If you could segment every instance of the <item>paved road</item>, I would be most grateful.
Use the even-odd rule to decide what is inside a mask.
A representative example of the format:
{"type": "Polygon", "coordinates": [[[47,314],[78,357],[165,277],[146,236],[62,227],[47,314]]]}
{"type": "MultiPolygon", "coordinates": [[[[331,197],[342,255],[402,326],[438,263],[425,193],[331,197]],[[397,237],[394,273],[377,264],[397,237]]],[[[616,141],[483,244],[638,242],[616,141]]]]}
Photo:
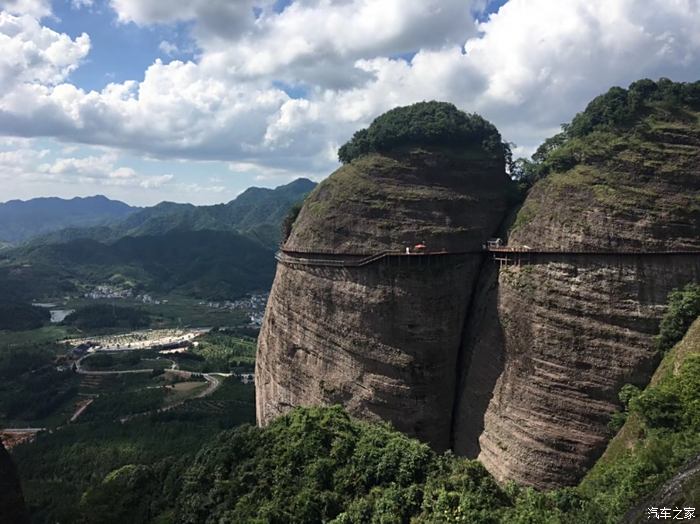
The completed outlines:
{"type": "Polygon", "coordinates": [[[48,428],[35,428],[30,427],[26,428],[6,428],[0,429],[0,432],[5,433],[30,433],[32,432],[37,433],[43,431],[44,431],[48,428]]]}
{"type": "MultiPolygon", "coordinates": [[[[221,385],[221,380],[217,377],[211,374],[202,374],[203,378],[208,382],[208,387],[202,392],[195,396],[170,405],[168,406],[140,413],[129,415],[119,419],[121,423],[123,423],[135,418],[144,416],[155,413],[161,413],[169,411],[181,406],[193,398],[201,399],[208,396],[215,392],[221,385]]],[[[192,373],[186,371],[176,370],[171,370],[172,373],[188,378],[191,377],[192,373]]]]}
{"type": "Polygon", "coordinates": [[[69,421],[71,423],[75,422],[92,403],[96,399],[92,398],[85,401],[80,406],[74,413],[71,417],[69,421]]]}

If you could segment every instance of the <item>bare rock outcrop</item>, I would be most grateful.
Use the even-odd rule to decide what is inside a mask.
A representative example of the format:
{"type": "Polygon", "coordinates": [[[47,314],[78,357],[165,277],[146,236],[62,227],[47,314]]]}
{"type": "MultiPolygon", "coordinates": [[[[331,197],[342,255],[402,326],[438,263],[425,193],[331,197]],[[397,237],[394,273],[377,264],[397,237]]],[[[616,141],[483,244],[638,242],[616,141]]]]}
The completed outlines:
{"type": "Polygon", "coordinates": [[[256,365],[257,420],[262,425],[296,405],[341,404],[360,418],[391,421],[398,429],[427,441],[437,449],[449,448],[457,362],[467,309],[483,257],[479,251],[483,242],[496,231],[506,210],[508,181],[502,161],[479,152],[433,148],[411,148],[386,154],[367,155],[344,166],[317,187],[306,200],[284,249],[294,252],[374,253],[386,251],[404,252],[405,247],[424,241],[429,249],[454,253],[439,257],[399,256],[361,267],[320,267],[280,262],[260,335],[256,365]]]}
{"type": "Polygon", "coordinates": [[[509,245],[543,250],[583,252],[578,254],[522,255],[520,264],[508,264],[500,269],[498,284],[490,287],[474,310],[483,310],[484,322],[470,326],[464,343],[469,359],[461,381],[455,421],[455,451],[478,457],[496,478],[546,488],[575,484],[602,453],[610,436],[607,423],[619,406],[617,394],[624,383],[646,385],[661,358],[653,342],[670,291],[700,279],[700,131],[696,114],[686,108],[682,114],[653,113],[630,131],[587,136],[575,144],[582,159],[573,168],[551,174],[534,186],[511,227],[509,245]],[[482,376],[490,377],[491,392],[479,386],[482,376]],[[607,140],[604,154],[600,154],[601,140],[607,140]],[[599,255],[595,252],[613,251],[619,254],[599,255]]]}

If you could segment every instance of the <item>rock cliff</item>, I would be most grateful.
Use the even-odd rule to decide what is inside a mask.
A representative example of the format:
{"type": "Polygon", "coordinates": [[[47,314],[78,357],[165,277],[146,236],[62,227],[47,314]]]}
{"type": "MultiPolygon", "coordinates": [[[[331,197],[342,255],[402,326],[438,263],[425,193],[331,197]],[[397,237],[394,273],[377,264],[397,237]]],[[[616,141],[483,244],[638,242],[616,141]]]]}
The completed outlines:
{"type": "Polygon", "coordinates": [[[257,419],[262,425],[294,406],[340,403],[359,418],[390,420],[398,429],[427,441],[439,450],[449,448],[454,387],[464,319],[483,257],[480,245],[497,230],[508,205],[506,198],[509,180],[505,173],[503,155],[493,155],[476,144],[446,147],[412,145],[362,156],[345,165],[320,184],[307,199],[283,248],[290,252],[317,253],[331,252],[350,256],[388,251],[404,252],[406,247],[425,241],[429,250],[452,252],[441,257],[395,256],[361,267],[314,266],[284,262],[279,264],[259,340],[256,373],[257,419]]]}
{"type": "Polygon", "coordinates": [[[0,522],[18,524],[28,523],[29,519],[25,507],[24,501],[16,468],[11,458],[0,442],[0,522]]]}
{"type": "Polygon", "coordinates": [[[476,253],[484,240],[496,232],[507,214],[509,183],[503,171],[503,160],[478,143],[461,148],[412,145],[372,153],[373,131],[356,135],[351,151],[365,151],[318,186],[305,203],[284,248],[291,252],[333,253],[337,257],[402,250],[419,240],[438,250],[460,253],[436,261],[437,257],[397,257],[363,267],[280,263],[260,336],[256,374],[257,414],[261,425],[296,405],[340,403],[358,417],[389,420],[399,429],[441,448],[480,459],[495,477],[543,488],[575,484],[602,452],[610,436],[606,423],[618,408],[617,393],[624,383],[646,384],[660,359],[654,341],[668,292],[700,277],[700,85],[643,81],[624,91],[618,88],[592,102],[562,134],[545,143],[539,154],[536,183],[506,229],[510,246],[530,247],[535,253],[517,256],[518,263],[498,265],[487,255],[476,253]]]}
{"type": "Polygon", "coordinates": [[[478,457],[497,478],[547,488],[576,483],[603,451],[610,436],[606,423],[618,407],[617,393],[624,383],[646,385],[660,359],[653,342],[669,291],[700,279],[700,109],[676,104],[673,112],[664,104],[650,103],[626,124],[571,137],[565,147],[574,157],[571,168],[552,172],[533,187],[510,229],[509,245],[548,250],[621,252],[617,255],[559,254],[524,256],[523,263],[502,266],[497,284],[490,287],[477,307],[486,320],[470,328],[465,346],[473,364],[464,370],[455,425],[455,451],[478,457]],[[486,389],[479,384],[483,376],[491,378],[486,389]],[[666,251],[687,251],[691,253],[661,254],[666,251]]]}

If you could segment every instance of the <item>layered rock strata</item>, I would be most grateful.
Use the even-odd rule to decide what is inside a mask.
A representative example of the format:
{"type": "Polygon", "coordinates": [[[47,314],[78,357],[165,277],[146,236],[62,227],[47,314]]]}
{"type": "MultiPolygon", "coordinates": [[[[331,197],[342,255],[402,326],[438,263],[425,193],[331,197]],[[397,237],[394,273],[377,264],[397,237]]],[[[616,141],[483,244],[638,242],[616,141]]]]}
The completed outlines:
{"type": "Polygon", "coordinates": [[[607,424],[613,412],[619,409],[618,390],[626,383],[646,385],[660,359],[653,341],[670,291],[700,278],[700,134],[695,127],[667,121],[631,139],[602,160],[581,163],[566,172],[552,174],[532,188],[510,231],[509,245],[542,250],[583,252],[582,254],[523,255],[501,268],[497,284],[486,290],[475,308],[484,321],[470,326],[464,345],[469,364],[463,369],[455,420],[455,451],[479,458],[496,478],[546,488],[575,484],[603,451],[610,436],[607,424]],[[595,255],[610,250],[619,255],[595,255]]]}
{"type": "Polygon", "coordinates": [[[494,306],[472,340],[469,349],[473,356],[464,376],[455,427],[455,452],[478,458],[496,478],[544,488],[575,484],[603,451],[611,435],[607,425],[611,416],[619,407],[617,393],[624,383],[645,385],[660,360],[653,340],[670,291],[692,281],[700,281],[700,260],[695,256],[644,255],[608,256],[534,255],[528,265],[508,265],[500,270],[499,283],[484,298],[494,306]],[[484,377],[496,377],[488,382],[492,389],[479,390],[484,377]]]}
{"type": "MultiPolygon", "coordinates": [[[[261,425],[295,405],[340,403],[359,418],[390,420],[398,429],[425,440],[438,449],[450,447],[463,456],[478,457],[496,478],[544,488],[575,484],[604,449],[609,437],[608,420],[619,407],[617,392],[626,382],[644,386],[661,358],[653,341],[670,292],[700,278],[700,113],[688,106],[674,108],[653,100],[620,124],[610,124],[566,137],[547,177],[536,183],[507,231],[509,246],[530,250],[500,265],[477,251],[505,217],[508,182],[500,162],[480,152],[414,148],[385,155],[364,155],[336,172],[308,198],[284,247],[291,254],[279,265],[259,342],[256,375],[257,415],[261,425]],[[443,258],[387,257],[376,263],[357,267],[363,255],[400,251],[422,240],[432,249],[453,253],[443,258]],[[299,261],[326,257],[335,263],[310,265],[299,261]]],[[[600,122],[602,117],[593,111],[591,121],[600,122]]]]}
{"type": "Polygon", "coordinates": [[[451,252],[441,256],[392,256],[362,267],[324,267],[280,262],[259,339],[256,367],[257,419],[262,425],[294,406],[342,403],[352,414],[366,419],[391,421],[398,429],[431,443],[437,449],[446,449],[450,442],[451,417],[457,362],[464,319],[483,257],[479,251],[484,241],[497,230],[506,208],[507,179],[502,162],[475,153],[430,149],[415,149],[390,155],[369,155],[346,165],[318,186],[306,201],[284,248],[288,252],[348,254],[405,251],[405,247],[424,241],[431,250],[451,252]]]}

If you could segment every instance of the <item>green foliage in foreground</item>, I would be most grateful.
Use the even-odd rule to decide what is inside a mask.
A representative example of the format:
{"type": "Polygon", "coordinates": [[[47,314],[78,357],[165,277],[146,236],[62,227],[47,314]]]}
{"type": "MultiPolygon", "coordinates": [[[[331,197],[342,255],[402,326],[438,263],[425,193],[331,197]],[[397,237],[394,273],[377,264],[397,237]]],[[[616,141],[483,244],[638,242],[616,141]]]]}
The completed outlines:
{"type": "MultiPolygon", "coordinates": [[[[80,484],[87,487],[81,499],[78,522],[191,523],[245,522],[274,523],[458,523],[585,523],[616,522],[636,499],[653,489],[681,465],[699,436],[697,407],[680,415],[679,427],[653,430],[654,446],[621,458],[581,488],[570,488],[544,493],[511,485],[500,487],[479,462],[433,453],[426,445],[402,435],[385,424],[372,424],[353,420],[340,408],[298,408],[263,429],[246,425],[220,434],[203,446],[194,458],[189,454],[197,445],[179,457],[163,458],[163,450],[148,453],[129,451],[125,456],[133,459],[104,474],[101,481],[80,484]]],[[[684,372],[673,390],[682,403],[698,403],[699,359],[684,372]]],[[[655,416],[642,402],[632,409],[641,416],[655,416]]],[[[133,444],[156,436],[143,428],[133,444]]],[[[91,454],[102,448],[74,444],[91,454]]],[[[26,452],[20,459],[20,466],[33,462],[26,452]]],[[[644,393],[651,398],[657,393],[652,389],[644,393]]],[[[100,452],[106,458],[117,450],[100,452]]]]}
{"type": "Polygon", "coordinates": [[[598,462],[581,484],[579,491],[602,508],[605,512],[607,521],[614,522],[642,497],[649,494],[674,475],[685,462],[700,454],[700,323],[696,322],[683,340],[664,359],[651,385],[641,392],[630,387],[623,389],[623,395],[628,402],[629,412],[625,425],[612,442],[604,457],[598,462]]]}
{"type": "Polygon", "coordinates": [[[428,145],[462,147],[476,146],[494,157],[504,158],[505,150],[500,135],[495,126],[477,114],[468,114],[461,111],[452,104],[443,102],[432,101],[418,103],[393,109],[376,118],[369,127],[356,132],[351,139],[339,149],[338,156],[341,163],[348,163],[363,155],[374,152],[386,152],[398,147],[410,145],[428,145]]]}
{"type": "Polygon", "coordinates": [[[572,489],[542,494],[513,486],[501,488],[479,462],[434,453],[426,445],[402,435],[384,424],[371,424],[353,420],[339,407],[326,408],[299,408],[263,429],[246,426],[219,435],[201,449],[195,459],[162,465],[131,464],[113,471],[82,496],[81,508],[86,522],[157,522],[200,523],[231,522],[290,523],[403,523],[470,522],[477,523],[600,522],[602,512],[572,489]],[[185,480],[174,484],[173,479],[185,480]]]}
{"type": "MultiPolygon", "coordinates": [[[[21,445],[13,450],[13,457],[18,467],[26,501],[35,523],[134,523],[154,521],[157,515],[167,516],[173,509],[182,485],[181,475],[193,461],[195,453],[214,435],[242,424],[254,422],[253,387],[228,378],[211,398],[192,400],[172,411],[135,418],[123,424],[111,417],[118,414],[110,406],[91,406],[77,424],[71,424],[51,433],[41,433],[35,442],[21,445]]],[[[125,390],[123,394],[109,394],[104,401],[118,400],[124,403],[131,392],[125,390]]],[[[133,412],[137,406],[125,404],[127,412],[133,412]]],[[[129,383],[142,378],[131,377],[129,383]]]]}
{"type": "Polygon", "coordinates": [[[147,327],[150,323],[149,315],[145,311],[135,308],[102,304],[97,304],[83,307],[67,316],[63,323],[75,326],[81,329],[117,328],[134,329],[147,327]]]}
{"type": "Polygon", "coordinates": [[[693,321],[700,315],[700,284],[688,284],[683,290],[676,290],[669,294],[668,301],[668,309],[661,321],[659,334],[657,340],[658,348],[665,352],[672,348],[675,344],[681,340],[693,321]]]}

